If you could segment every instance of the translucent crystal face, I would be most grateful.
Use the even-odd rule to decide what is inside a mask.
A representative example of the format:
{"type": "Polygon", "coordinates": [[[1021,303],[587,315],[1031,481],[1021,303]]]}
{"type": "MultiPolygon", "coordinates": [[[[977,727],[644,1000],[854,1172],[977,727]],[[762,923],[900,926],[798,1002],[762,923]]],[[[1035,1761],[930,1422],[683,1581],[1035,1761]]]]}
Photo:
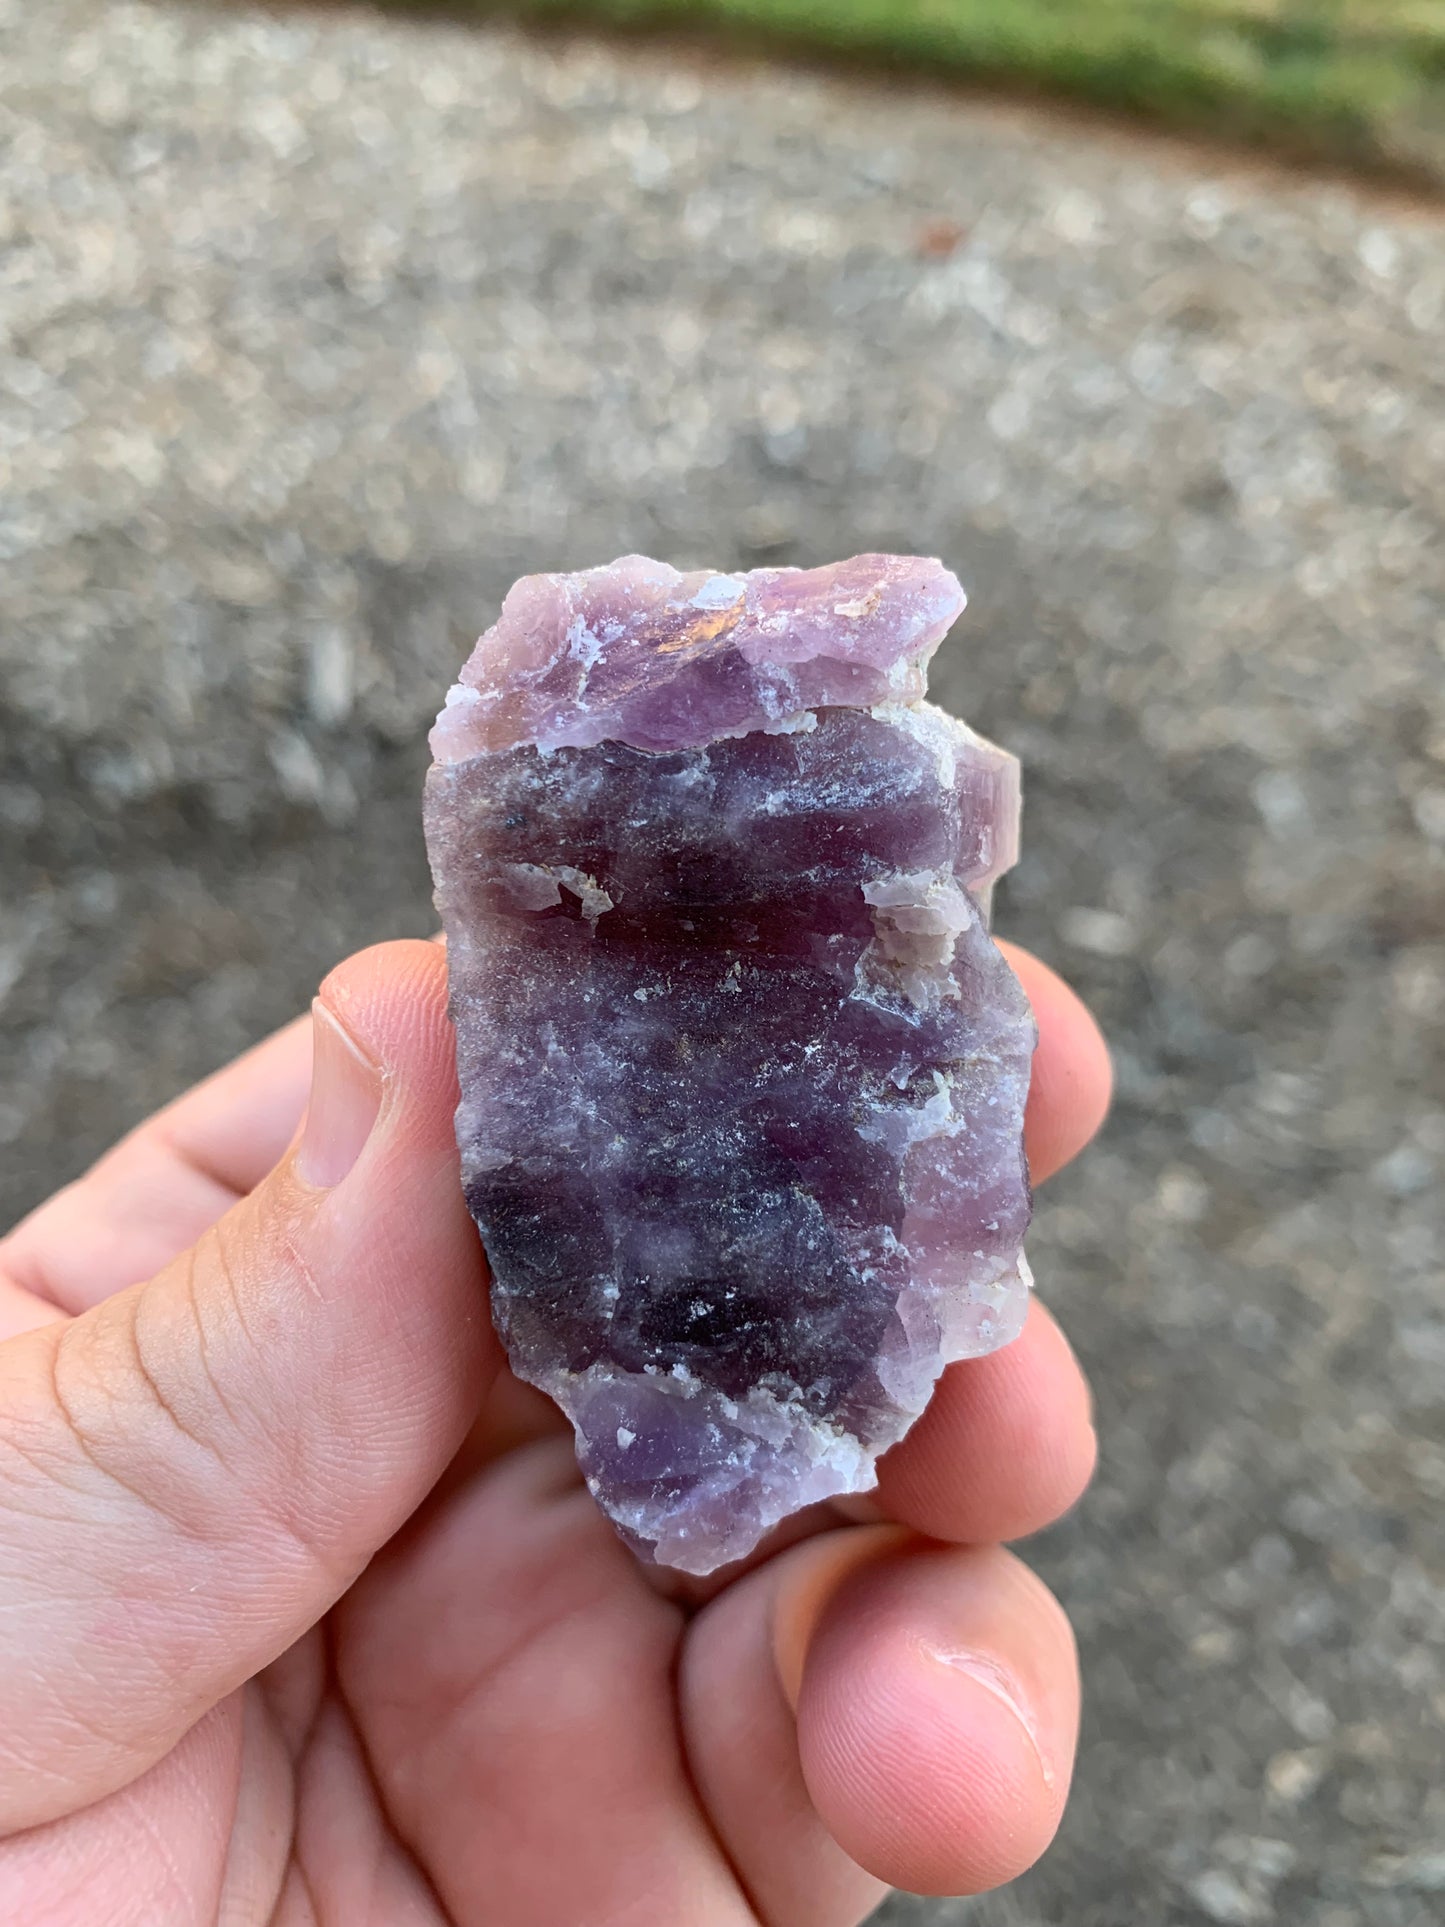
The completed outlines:
{"type": "Polygon", "coordinates": [[[1024,996],[986,930],[987,891],[1017,851],[1017,763],[921,700],[926,661],[963,604],[956,580],[935,561],[866,555],[824,570],[683,575],[637,556],[583,575],[524,579],[474,653],[435,728],[425,827],[449,949],[462,1101],[457,1116],[464,1185],[493,1269],[493,1312],[516,1371],[554,1397],[572,1420],[588,1485],[632,1543],[657,1560],[700,1574],[744,1555],[789,1512],[873,1484],[875,1460],[919,1415],[945,1362],[1004,1344],[1021,1324],[1028,1278],[1020,1250],[1030,1208],[1021,1126],[1035,1032],[1024,996]]]}
{"type": "Polygon", "coordinates": [[[958,581],[939,565],[916,558],[863,556],[819,570],[769,569],[736,576],[700,571],[685,575],[641,556],[628,556],[605,568],[577,574],[525,577],[511,589],[498,623],[484,635],[451,692],[429,740],[439,763],[528,742],[544,750],[616,741],[647,750],[687,749],[758,729],[779,729],[819,706],[919,700],[925,685],[924,664],[965,604],[958,581]]]}

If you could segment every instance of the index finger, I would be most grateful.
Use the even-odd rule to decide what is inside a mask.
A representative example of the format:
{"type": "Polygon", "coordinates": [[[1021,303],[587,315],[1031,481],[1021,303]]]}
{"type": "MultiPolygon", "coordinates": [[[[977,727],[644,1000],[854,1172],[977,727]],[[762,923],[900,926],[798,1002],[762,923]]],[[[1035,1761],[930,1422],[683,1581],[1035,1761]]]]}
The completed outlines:
{"type": "Polygon", "coordinates": [[[286,1150],[304,1111],[311,1067],[311,1020],[299,1017],[139,1125],[83,1175],[24,1218],[0,1243],[0,1274],[29,1295],[74,1315],[157,1272],[194,1242],[262,1179],[286,1150]]]}
{"type": "Polygon", "coordinates": [[[1077,1155],[1101,1127],[1112,1099],[1113,1077],[1107,1046],[1095,1020],[1077,994],[1050,967],[1024,949],[1002,940],[998,944],[1023,986],[1038,1022],[1039,1044],[1034,1058],[1025,1125],[1025,1139],[1032,1182],[1038,1185],[1077,1155]]]}

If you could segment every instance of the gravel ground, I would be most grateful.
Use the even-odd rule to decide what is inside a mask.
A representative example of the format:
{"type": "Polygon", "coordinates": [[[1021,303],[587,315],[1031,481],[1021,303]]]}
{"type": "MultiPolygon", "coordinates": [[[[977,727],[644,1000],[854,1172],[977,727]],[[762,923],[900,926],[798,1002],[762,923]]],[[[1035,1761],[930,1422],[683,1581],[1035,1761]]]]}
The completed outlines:
{"type": "Polygon", "coordinates": [[[980,1904],[892,1902],[887,1920],[1017,1927],[1427,1927],[1445,1908],[1442,1223],[1445,961],[1445,235],[1432,215],[948,97],[659,53],[352,17],[207,16],[99,0],[0,0],[0,883],[1,1218],[20,1212],[152,1105],[295,1009],[341,952],[430,922],[417,808],[425,720],[512,576],[642,548],[681,562],[817,561],[867,546],[942,553],[973,588],[974,613],[941,669],[943,697],[1026,759],[1026,857],[1003,895],[1000,923],[1075,975],[1117,1040],[1121,1097],[1102,1145],[1042,1200],[1034,1263],[1097,1380],[1105,1463],[1091,1499],[1032,1551],[1080,1626],[1089,1699],[1077,1794],[1060,1844],[1016,1890],[980,1904]]]}

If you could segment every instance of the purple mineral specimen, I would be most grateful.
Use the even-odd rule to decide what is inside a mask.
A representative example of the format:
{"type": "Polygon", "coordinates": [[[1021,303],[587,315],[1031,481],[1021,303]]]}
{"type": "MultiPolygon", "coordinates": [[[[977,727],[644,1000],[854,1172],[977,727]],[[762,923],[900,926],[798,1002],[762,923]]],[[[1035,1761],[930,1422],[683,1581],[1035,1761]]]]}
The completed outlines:
{"type": "Polygon", "coordinates": [[[1000,1347],[1020,1329],[1029,1278],[1021,1247],[1031,1205],[1021,1134],[1035,1028],[1020,987],[986,931],[990,885],[1016,858],[1017,762],[923,700],[926,661],[964,605],[958,581],[935,560],[867,554],[823,569],[684,574],[636,555],[587,573],[524,578],[475,649],[433,730],[425,825],[448,951],[462,1099],[456,1119],[465,1191],[492,1266],[494,1315],[517,1373],[554,1397],[573,1423],[587,1484],[632,1545],[656,1560],[700,1575],[748,1553],[778,1521],[810,1503],[872,1486],[876,1460],[918,1418],[945,1363],[1000,1347]]]}

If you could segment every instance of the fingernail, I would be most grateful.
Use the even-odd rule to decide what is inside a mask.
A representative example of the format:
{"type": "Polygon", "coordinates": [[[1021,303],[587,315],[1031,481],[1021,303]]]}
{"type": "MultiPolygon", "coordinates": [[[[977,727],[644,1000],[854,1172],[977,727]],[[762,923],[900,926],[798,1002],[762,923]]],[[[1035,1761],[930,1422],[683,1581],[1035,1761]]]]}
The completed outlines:
{"type": "Polygon", "coordinates": [[[333,1188],[349,1174],[370,1135],[379,1113],[383,1081],[379,1067],[363,1052],[325,1004],[318,999],[312,1003],[313,1066],[311,1089],[303,1132],[296,1154],[295,1170],[304,1183],[319,1188],[333,1188]]]}
{"type": "Polygon", "coordinates": [[[1052,1788],[1055,1781],[1054,1768],[1041,1742],[1039,1723],[1025,1691],[1013,1673],[993,1654],[965,1649],[959,1650],[926,1643],[925,1650],[930,1658],[953,1671],[965,1674],[1007,1708],[1014,1716],[1023,1730],[1037,1759],[1044,1784],[1052,1788]]]}

